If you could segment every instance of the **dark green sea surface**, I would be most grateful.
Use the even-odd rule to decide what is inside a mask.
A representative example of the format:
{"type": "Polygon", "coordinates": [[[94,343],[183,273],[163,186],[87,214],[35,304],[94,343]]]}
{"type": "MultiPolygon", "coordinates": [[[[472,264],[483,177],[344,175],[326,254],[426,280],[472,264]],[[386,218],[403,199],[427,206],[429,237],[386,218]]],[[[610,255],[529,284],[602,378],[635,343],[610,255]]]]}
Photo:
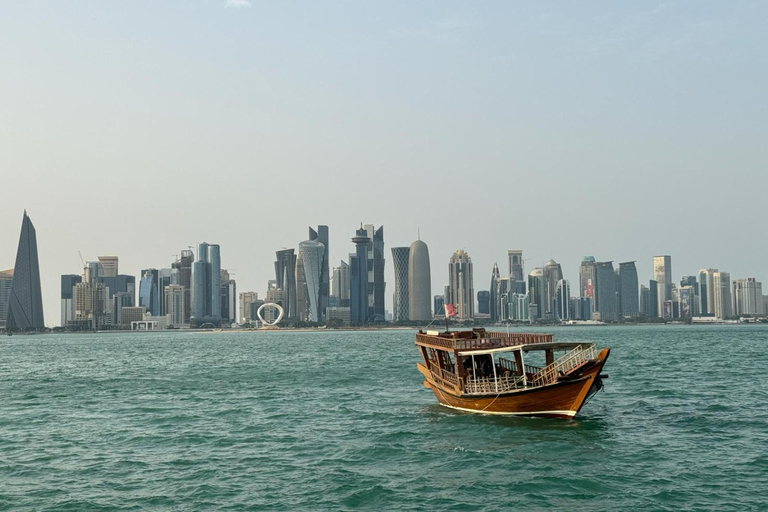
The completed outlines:
{"type": "Polygon", "coordinates": [[[768,326],[577,327],[552,329],[561,340],[591,340],[612,348],[605,391],[596,395],[575,420],[506,418],[459,413],[439,406],[415,367],[418,357],[410,331],[340,332],[147,333],[17,336],[0,338],[0,510],[473,510],[768,510],[768,326]]]}

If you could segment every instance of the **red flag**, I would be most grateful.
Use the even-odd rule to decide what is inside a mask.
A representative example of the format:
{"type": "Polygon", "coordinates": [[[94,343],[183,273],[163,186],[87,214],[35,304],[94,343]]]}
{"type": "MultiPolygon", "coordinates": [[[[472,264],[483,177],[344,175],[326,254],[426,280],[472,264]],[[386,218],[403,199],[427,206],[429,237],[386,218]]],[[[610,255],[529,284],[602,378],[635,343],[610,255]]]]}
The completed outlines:
{"type": "Polygon", "coordinates": [[[452,304],[445,304],[445,317],[448,318],[454,316],[456,316],[456,309],[454,305],[452,304]]]}

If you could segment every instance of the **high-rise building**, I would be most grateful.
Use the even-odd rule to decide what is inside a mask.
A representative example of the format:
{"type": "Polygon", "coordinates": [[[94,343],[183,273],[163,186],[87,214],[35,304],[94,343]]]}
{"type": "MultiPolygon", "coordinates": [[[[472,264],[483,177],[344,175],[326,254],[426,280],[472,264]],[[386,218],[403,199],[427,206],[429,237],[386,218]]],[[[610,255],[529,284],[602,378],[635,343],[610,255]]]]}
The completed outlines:
{"type": "Polygon", "coordinates": [[[296,267],[296,263],[297,259],[293,249],[284,249],[276,252],[275,270],[276,276],[277,286],[283,293],[283,298],[284,318],[288,321],[294,321],[298,319],[297,306],[296,267]]]}
{"type": "Polygon", "coordinates": [[[555,313],[556,315],[555,320],[562,321],[570,320],[572,317],[571,313],[570,292],[570,288],[569,281],[565,279],[560,279],[557,285],[557,289],[555,299],[555,313]]]}
{"type": "MultiPolygon", "coordinates": [[[[7,269],[9,270],[0,271],[0,328],[4,329],[6,325],[7,317],[9,309],[9,304],[13,278],[13,269],[7,269]]],[[[71,288],[70,293],[71,295],[71,288]]]]}
{"type": "Polygon", "coordinates": [[[381,321],[385,320],[385,290],[386,284],[384,278],[385,265],[384,252],[384,236],[383,225],[375,230],[373,225],[365,225],[366,234],[370,239],[367,254],[367,266],[369,274],[368,279],[368,317],[373,321],[381,321]]]}
{"type": "Polygon", "coordinates": [[[490,318],[492,322],[497,322],[500,318],[499,312],[500,308],[500,298],[497,289],[497,282],[500,277],[500,273],[498,268],[498,264],[495,262],[492,270],[491,283],[490,282],[489,312],[490,318]]]}
{"type": "Polygon", "coordinates": [[[165,286],[164,295],[165,293],[165,314],[170,316],[170,325],[176,328],[178,328],[184,325],[184,288],[180,285],[172,285],[165,286]]]}
{"type": "Polygon", "coordinates": [[[449,264],[449,296],[446,300],[446,303],[453,304],[456,310],[458,320],[470,320],[474,318],[474,299],[473,276],[473,268],[471,259],[467,253],[463,250],[457,250],[450,259],[449,264]]]}
{"type": "Polygon", "coordinates": [[[591,309],[590,316],[595,312],[596,305],[595,294],[597,283],[596,262],[594,256],[585,256],[580,264],[579,271],[580,297],[585,298],[589,298],[589,304],[591,309]]]}
{"type": "Polygon", "coordinates": [[[705,316],[714,316],[714,273],[718,271],[717,269],[713,269],[700,269],[698,275],[698,310],[700,315],[705,316]]]}
{"type": "Polygon", "coordinates": [[[618,285],[618,296],[619,314],[621,318],[634,319],[638,317],[640,313],[638,290],[638,276],[635,261],[620,263],[618,269],[618,276],[619,280],[618,285]]]}
{"type": "Polygon", "coordinates": [[[486,314],[490,316],[490,292],[485,290],[481,290],[477,292],[477,312],[480,314],[486,314]]]}
{"type": "Polygon", "coordinates": [[[191,285],[192,292],[191,297],[192,303],[190,323],[194,326],[202,326],[206,324],[217,326],[221,324],[221,265],[219,244],[198,243],[198,259],[192,264],[191,285]]]}
{"type": "Polygon", "coordinates": [[[330,282],[329,241],[329,233],[327,225],[318,225],[317,231],[309,227],[309,240],[316,240],[324,245],[323,261],[321,265],[320,290],[319,295],[319,309],[322,322],[325,318],[325,309],[329,306],[330,288],[330,282]]]}
{"type": "Polygon", "coordinates": [[[236,302],[237,296],[236,285],[236,281],[232,279],[228,271],[223,268],[220,272],[220,291],[221,319],[222,323],[230,325],[233,323],[237,322],[236,315],[236,302]]]}
{"type": "Polygon", "coordinates": [[[671,256],[667,255],[661,256],[654,256],[653,260],[654,272],[654,279],[657,283],[658,289],[657,293],[658,299],[658,317],[663,318],[663,310],[665,302],[672,299],[672,281],[671,256]]]}
{"type": "Polygon", "coordinates": [[[728,272],[721,272],[713,272],[714,306],[714,315],[719,319],[725,319],[732,316],[731,301],[730,276],[728,272]]]}
{"type": "Polygon", "coordinates": [[[78,275],[61,275],[61,326],[64,327],[75,320],[75,313],[74,290],[76,284],[82,282],[82,276],[78,275]]]}
{"type": "Polygon", "coordinates": [[[444,315],[444,310],[443,312],[444,304],[444,295],[435,295],[433,299],[433,304],[435,316],[444,315]]]}
{"type": "Polygon", "coordinates": [[[695,287],[690,285],[680,286],[677,290],[677,317],[685,319],[695,316],[696,302],[695,287]]]}
{"type": "Polygon", "coordinates": [[[356,232],[356,236],[351,239],[356,248],[356,254],[350,254],[350,323],[354,325],[365,325],[368,321],[369,299],[369,291],[368,250],[368,246],[372,239],[367,236],[366,230],[361,227],[356,232]]]}
{"type": "Polygon", "coordinates": [[[309,300],[308,296],[307,283],[304,272],[304,266],[300,250],[297,255],[296,266],[295,270],[296,274],[295,278],[296,288],[296,319],[301,322],[305,322],[309,321],[309,300]]]}
{"type": "Polygon", "coordinates": [[[159,316],[162,314],[161,305],[159,298],[160,291],[158,269],[146,269],[142,271],[139,289],[139,306],[144,307],[149,314],[153,316],[159,316]]]}
{"type": "Polygon", "coordinates": [[[99,256],[98,259],[101,266],[103,272],[102,275],[104,277],[118,277],[118,256],[99,256]]]}
{"type": "Polygon", "coordinates": [[[8,312],[6,320],[6,330],[15,331],[41,330],[45,328],[43,309],[39,264],[35,229],[25,210],[24,214],[9,298],[8,312]]]}
{"type": "Polygon", "coordinates": [[[251,316],[250,304],[258,300],[258,293],[254,292],[242,292],[239,296],[240,309],[239,313],[239,317],[237,321],[240,323],[247,323],[257,319],[251,316]]]}
{"type": "Polygon", "coordinates": [[[595,262],[597,286],[595,297],[595,312],[596,320],[605,321],[614,321],[618,319],[618,310],[616,292],[616,276],[612,261],[607,262],[595,262]]]}
{"type": "Polygon", "coordinates": [[[544,278],[543,268],[537,267],[530,272],[528,278],[528,286],[529,308],[530,314],[529,319],[533,322],[545,317],[546,307],[546,285],[544,278]]]}
{"type": "Polygon", "coordinates": [[[408,276],[410,251],[410,247],[392,247],[393,265],[395,276],[395,289],[393,299],[393,318],[395,322],[400,322],[409,320],[409,280],[408,276]]]}
{"type": "Polygon", "coordinates": [[[556,313],[554,304],[557,293],[558,282],[563,279],[562,266],[551,258],[545,265],[542,270],[544,283],[544,292],[543,309],[540,309],[542,317],[550,320],[555,319],[556,313]]]}
{"type": "Polygon", "coordinates": [[[429,253],[427,244],[419,239],[413,242],[409,248],[408,271],[408,313],[410,321],[428,321],[432,319],[432,314],[430,301],[431,297],[431,273],[429,253]]]}
{"type": "Polygon", "coordinates": [[[524,269],[523,250],[508,250],[508,273],[510,277],[516,281],[524,282],[524,269]]]}
{"type": "Polygon", "coordinates": [[[335,297],[336,307],[349,307],[350,299],[350,266],[342,260],[339,267],[334,267],[333,271],[332,288],[331,295],[335,297]]]}
{"type": "Polygon", "coordinates": [[[323,287],[323,270],[325,246],[316,239],[301,242],[299,245],[299,251],[304,271],[304,275],[308,297],[309,312],[308,321],[321,323],[325,315],[321,310],[321,290],[323,287]]]}
{"type": "Polygon", "coordinates": [[[178,284],[182,286],[184,290],[184,324],[190,324],[192,303],[191,296],[191,281],[192,267],[194,259],[194,254],[192,250],[182,250],[180,257],[172,264],[172,268],[178,270],[178,284]]]}
{"type": "Polygon", "coordinates": [[[734,308],[733,313],[735,316],[756,315],[762,315],[762,284],[754,278],[747,278],[745,279],[737,279],[733,281],[733,300],[734,308]]]}

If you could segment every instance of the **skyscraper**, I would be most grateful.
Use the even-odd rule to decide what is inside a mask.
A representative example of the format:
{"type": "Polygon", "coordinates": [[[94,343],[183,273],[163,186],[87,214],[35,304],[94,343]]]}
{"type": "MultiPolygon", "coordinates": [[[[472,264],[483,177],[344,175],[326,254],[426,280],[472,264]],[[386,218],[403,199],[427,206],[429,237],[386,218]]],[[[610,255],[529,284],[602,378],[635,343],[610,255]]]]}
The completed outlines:
{"type": "Polygon", "coordinates": [[[411,244],[409,251],[408,268],[408,313],[410,321],[428,321],[432,319],[431,303],[431,273],[429,253],[427,244],[419,239],[411,244]]]}
{"type": "Polygon", "coordinates": [[[733,314],[738,316],[747,315],[762,315],[762,282],[757,282],[755,278],[748,278],[744,279],[737,279],[733,281],[733,299],[734,309],[733,314]]]}
{"type": "Polygon", "coordinates": [[[371,239],[368,246],[367,259],[371,261],[367,263],[370,274],[368,278],[368,317],[374,321],[384,320],[385,306],[385,290],[386,284],[384,278],[385,265],[384,252],[384,236],[383,225],[375,230],[373,225],[365,225],[366,234],[371,239]]]}
{"type": "Polygon", "coordinates": [[[658,290],[657,294],[658,298],[658,317],[663,318],[664,314],[663,310],[665,302],[672,299],[672,281],[671,256],[667,255],[661,256],[654,256],[653,260],[654,272],[654,280],[657,282],[658,290]]]}
{"type": "Polygon", "coordinates": [[[544,308],[540,309],[541,313],[541,317],[550,320],[555,319],[556,314],[554,305],[559,281],[563,279],[562,266],[551,258],[542,269],[545,288],[543,293],[545,293],[543,302],[544,308]]]}
{"type": "Polygon", "coordinates": [[[580,264],[579,273],[580,297],[589,299],[590,310],[590,315],[595,312],[596,305],[595,294],[597,283],[596,262],[594,256],[585,256],[580,264]]]}
{"type": "Polygon", "coordinates": [[[570,293],[570,288],[569,281],[565,279],[559,279],[557,286],[557,290],[555,298],[555,319],[559,321],[571,320],[570,293]]]}
{"type": "Polygon", "coordinates": [[[172,264],[172,268],[178,270],[179,285],[183,286],[184,299],[183,303],[184,311],[184,317],[183,324],[190,324],[192,303],[191,296],[191,281],[192,267],[194,259],[194,254],[192,250],[182,250],[180,257],[172,264]]]}
{"type": "Polygon", "coordinates": [[[198,259],[193,263],[191,276],[192,300],[192,307],[190,323],[196,326],[201,326],[208,323],[218,326],[221,322],[221,272],[220,249],[217,244],[198,243],[198,259]]]}
{"type": "Polygon", "coordinates": [[[456,310],[458,320],[469,320],[474,318],[474,297],[472,261],[468,254],[463,250],[457,250],[450,259],[449,264],[449,295],[446,299],[446,304],[453,304],[456,310]]]}
{"type": "Polygon", "coordinates": [[[6,322],[6,329],[10,331],[17,330],[41,330],[45,328],[43,309],[38,254],[35,229],[25,210],[24,214],[9,298],[8,312],[6,322]]]}
{"type": "Polygon", "coordinates": [[[349,307],[350,299],[350,266],[342,260],[339,267],[334,267],[332,285],[332,295],[336,297],[336,307],[349,307]]]}
{"type": "Polygon", "coordinates": [[[489,302],[489,313],[491,321],[494,322],[499,321],[499,303],[500,299],[497,290],[497,281],[500,277],[500,273],[498,268],[498,264],[495,262],[492,270],[492,274],[489,293],[490,293],[489,302]]]}
{"type": "Polygon", "coordinates": [[[316,239],[302,242],[299,245],[299,250],[304,271],[309,305],[309,316],[308,321],[320,323],[324,316],[320,309],[321,305],[320,295],[322,286],[323,270],[325,246],[316,239]]]}
{"type": "Polygon", "coordinates": [[[700,269],[698,277],[698,292],[699,314],[703,316],[714,316],[714,285],[713,276],[717,269],[700,269]]]}
{"type": "Polygon", "coordinates": [[[478,314],[485,314],[490,315],[490,292],[485,290],[481,290],[477,292],[477,310],[478,314]]]}
{"type": "Polygon", "coordinates": [[[597,320],[604,321],[615,321],[618,317],[616,276],[612,262],[596,262],[596,267],[597,287],[595,295],[595,312],[597,316],[597,320]]]}
{"type": "Polygon", "coordinates": [[[540,266],[530,271],[528,278],[528,288],[530,315],[530,320],[534,322],[545,316],[546,306],[546,285],[544,278],[543,270],[540,266]]]}
{"type": "Polygon", "coordinates": [[[400,322],[409,320],[409,272],[410,247],[393,247],[392,252],[395,277],[395,288],[393,300],[393,317],[395,322],[400,322]]]}
{"type": "Polygon", "coordinates": [[[624,262],[619,264],[618,273],[619,281],[618,285],[619,295],[619,313],[622,318],[628,318],[633,319],[639,317],[638,282],[637,270],[634,261],[629,262],[624,262]]]}
{"type": "Polygon", "coordinates": [[[368,245],[371,241],[371,238],[367,236],[367,232],[362,227],[356,231],[356,236],[351,239],[356,248],[356,253],[350,256],[350,323],[354,325],[364,325],[368,320],[369,301],[368,264],[368,245]]]}
{"type": "MultiPolygon", "coordinates": [[[[5,328],[9,309],[9,303],[13,277],[13,269],[9,269],[4,271],[0,271],[0,328],[5,328]]],[[[71,287],[70,289],[70,297],[71,295],[71,287]]]]}
{"type": "Polygon", "coordinates": [[[295,321],[297,318],[297,301],[296,299],[297,291],[295,279],[296,275],[296,256],[293,249],[284,249],[276,252],[275,270],[276,276],[277,286],[282,292],[282,298],[284,311],[286,320],[295,321]]]}
{"type": "Polygon", "coordinates": [[[157,269],[144,269],[142,272],[139,288],[139,306],[144,307],[149,314],[153,316],[160,316],[162,311],[159,298],[160,288],[158,282],[159,277],[157,269]]]}
{"type": "Polygon", "coordinates": [[[509,276],[516,281],[524,282],[523,255],[523,250],[508,250],[508,264],[509,276]]]}
{"type": "Polygon", "coordinates": [[[251,316],[250,304],[258,300],[258,294],[255,292],[243,292],[239,294],[239,302],[240,306],[238,322],[241,323],[247,323],[251,321],[256,319],[251,316]]]}
{"type": "Polygon", "coordinates": [[[100,264],[103,270],[103,277],[116,277],[118,274],[118,256],[99,256],[98,259],[100,264]]]}
{"type": "Polygon", "coordinates": [[[731,300],[730,277],[729,272],[713,272],[714,304],[714,315],[719,319],[725,319],[732,316],[731,300]]]}
{"type": "Polygon", "coordinates": [[[319,293],[319,307],[321,318],[320,322],[325,319],[326,309],[329,305],[330,287],[330,281],[329,244],[329,233],[327,225],[318,225],[317,231],[309,227],[309,240],[316,240],[324,245],[323,261],[321,265],[320,290],[319,293]]]}

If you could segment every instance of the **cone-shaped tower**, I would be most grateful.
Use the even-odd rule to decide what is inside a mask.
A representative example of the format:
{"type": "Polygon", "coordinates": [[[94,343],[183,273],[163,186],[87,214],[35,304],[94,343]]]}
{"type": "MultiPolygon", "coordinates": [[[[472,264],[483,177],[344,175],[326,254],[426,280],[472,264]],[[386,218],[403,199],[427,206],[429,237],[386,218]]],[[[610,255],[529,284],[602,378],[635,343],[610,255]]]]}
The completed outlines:
{"type": "Polygon", "coordinates": [[[7,330],[42,330],[45,326],[44,322],[38,254],[35,229],[25,210],[14,270],[9,302],[9,307],[7,319],[7,330]]]}

